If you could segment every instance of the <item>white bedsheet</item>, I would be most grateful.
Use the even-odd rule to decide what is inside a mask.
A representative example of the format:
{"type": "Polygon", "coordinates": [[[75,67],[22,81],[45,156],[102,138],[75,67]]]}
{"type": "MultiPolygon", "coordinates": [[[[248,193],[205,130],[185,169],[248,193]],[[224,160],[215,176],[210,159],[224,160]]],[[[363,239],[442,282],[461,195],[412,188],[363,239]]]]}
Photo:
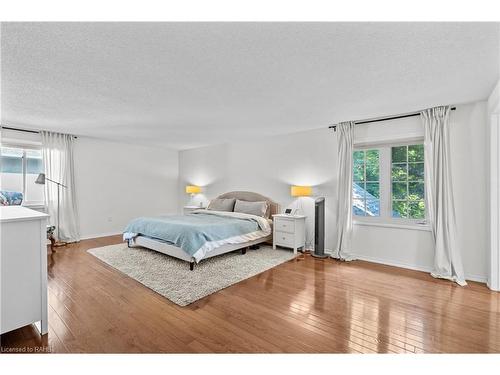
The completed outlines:
{"type": "MultiPolygon", "coordinates": [[[[259,226],[263,229],[261,230],[217,241],[213,241],[205,243],[193,256],[197,263],[206,256],[209,252],[214,250],[223,245],[230,244],[238,244],[259,239],[260,238],[270,235],[272,231],[270,220],[259,216],[236,212],[232,212],[212,211],[214,214],[219,215],[237,218],[246,218],[251,217],[259,222],[259,226]]],[[[210,214],[211,210],[194,210],[193,213],[200,212],[206,214],[210,214]]]]}

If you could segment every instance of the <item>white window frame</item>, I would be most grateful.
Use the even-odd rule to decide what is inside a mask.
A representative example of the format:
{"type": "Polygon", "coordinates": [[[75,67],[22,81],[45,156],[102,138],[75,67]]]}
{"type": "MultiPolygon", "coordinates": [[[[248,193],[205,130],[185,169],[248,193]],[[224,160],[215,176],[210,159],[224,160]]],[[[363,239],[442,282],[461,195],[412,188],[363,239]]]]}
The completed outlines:
{"type": "MultiPolygon", "coordinates": [[[[430,230],[427,217],[428,212],[426,207],[424,219],[420,219],[398,218],[392,217],[392,180],[391,176],[392,160],[392,147],[405,146],[419,144],[424,144],[424,138],[412,138],[405,140],[390,141],[371,143],[360,143],[354,145],[354,151],[364,150],[363,151],[375,149],[379,151],[379,176],[380,198],[380,216],[357,216],[353,214],[353,223],[357,225],[368,225],[388,227],[413,229],[422,230],[430,230]]],[[[424,176],[425,174],[426,163],[424,160],[424,176]]],[[[427,193],[427,188],[425,187],[423,192],[427,193]]]]}
{"type": "Polygon", "coordinates": [[[27,198],[26,191],[26,179],[27,163],[26,150],[41,150],[41,144],[30,143],[26,144],[15,143],[5,142],[6,143],[1,143],[0,147],[13,148],[22,149],[23,153],[22,160],[22,168],[23,190],[22,188],[23,199],[22,206],[33,208],[44,208],[46,199],[45,198],[45,192],[43,201],[29,201],[25,199],[27,198]]]}

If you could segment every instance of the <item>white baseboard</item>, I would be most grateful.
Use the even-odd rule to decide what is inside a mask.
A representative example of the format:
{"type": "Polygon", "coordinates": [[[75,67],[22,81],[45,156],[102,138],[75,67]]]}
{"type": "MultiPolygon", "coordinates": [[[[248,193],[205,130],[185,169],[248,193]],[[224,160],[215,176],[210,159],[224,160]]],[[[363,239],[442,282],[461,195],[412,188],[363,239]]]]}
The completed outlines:
{"type": "Polygon", "coordinates": [[[109,232],[107,233],[93,234],[81,236],[80,240],[85,240],[90,239],[99,238],[118,235],[124,234],[121,232],[109,232]]]}
{"type": "Polygon", "coordinates": [[[486,283],[487,285],[490,290],[500,292],[500,289],[495,289],[497,288],[492,287],[488,279],[486,283]]]}
{"type": "Polygon", "coordinates": [[[419,266],[396,261],[387,260],[369,256],[358,254],[352,254],[355,259],[366,261],[381,264],[398,267],[408,269],[425,272],[431,272],[431,267],[419,266]]]}
{"type": "Polygon", "coordinates": [[[487,284],[487,280],[488,281],[486,276],[474,275],[470,275],[466,274],[465,277],[466,280],[478,282],[487,284]]]}
{"type": "MultiPolygon", "coordinates": [[[[408,269],[429,273],[432,271],[431,267],[420,266],[394,261],[387,260],[358,254],[352,254],[357,259],[362,260],[374,263],[382,264],[392,266],[408,269]]],[[[466,280],[478,282],[483,283],[487,283],[487,277],[483,276],[466,274],[465,276],[466,280]]]]}

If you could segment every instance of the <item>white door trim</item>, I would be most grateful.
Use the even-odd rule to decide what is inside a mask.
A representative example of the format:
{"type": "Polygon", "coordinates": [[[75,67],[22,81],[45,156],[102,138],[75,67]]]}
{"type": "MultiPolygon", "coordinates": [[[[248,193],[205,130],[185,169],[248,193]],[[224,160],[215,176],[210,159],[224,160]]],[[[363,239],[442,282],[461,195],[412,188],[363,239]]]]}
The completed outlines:
{"type": "Polygon", "coordinates": [[[488,101],[488,107],[490,134],[490,252],[488,268],[488,275],[487,284],[489,288],[496,291],[500,291],[500,80],[491,95],[488,101]]]}

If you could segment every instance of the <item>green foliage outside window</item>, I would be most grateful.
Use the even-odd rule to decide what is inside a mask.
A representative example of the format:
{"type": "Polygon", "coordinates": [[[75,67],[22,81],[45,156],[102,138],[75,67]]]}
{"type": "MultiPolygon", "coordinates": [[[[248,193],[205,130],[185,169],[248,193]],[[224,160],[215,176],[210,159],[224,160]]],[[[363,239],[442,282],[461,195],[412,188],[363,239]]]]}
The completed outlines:
{"type": "Polygon", "coordinates": [[[379,150],[360,150],[353,153],[353,213],[357,216],[380,216],[380,194],[379,171],[379,150]]]}
{"type": "Polygon", "coordinates": [[[424,168],[424,148],[422,143],[415,145],[392,147],[391,152],[391,166],[392,198],[392,216],[396,217],[414,219],[421,219],[425,218],[425,207],[424,168]]]}

